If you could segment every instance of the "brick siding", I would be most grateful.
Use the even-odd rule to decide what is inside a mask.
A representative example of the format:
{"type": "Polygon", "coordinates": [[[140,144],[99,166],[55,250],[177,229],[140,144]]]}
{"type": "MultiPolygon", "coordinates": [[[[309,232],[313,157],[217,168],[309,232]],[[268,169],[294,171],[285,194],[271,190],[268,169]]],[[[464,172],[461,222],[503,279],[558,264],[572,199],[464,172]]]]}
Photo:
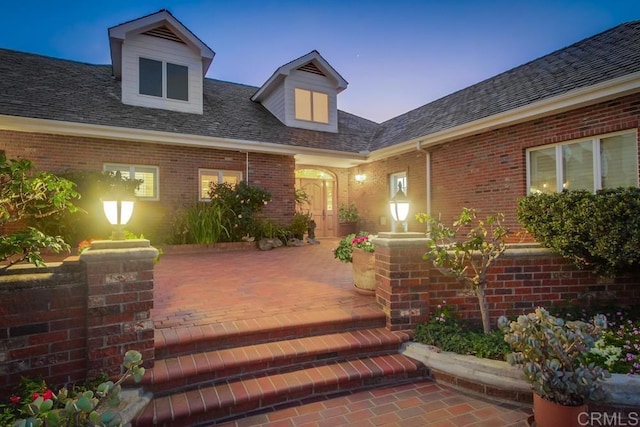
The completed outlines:
{"type": "MultiPolygon", "coordinates": [[[[513,241],[520,239],[514,235],[520,228],[516,220],[516,201],[526,195],[526,152],[528,148],[606,134],[640,127],[640,93],[599,104],[545,117],[448,142],[429,149],[431,156],[431,215],[441,214],[444,221],[449,223],[458,216],[463,207],[476,208],[481,216],[503,212],[506,216],[506,225],[514,231],[513,241]]],[[[388,209],[389,187],[389,175],[396,172],[407,171],[408,193],[412,201],[412,211],[409,217],[409,231],[424,231],[424,227],[416,222],[413,217],[415,213],[426,211],[426,153],[417,150],[405,154],[352,168],[350,176],[363,172],[368,176],[364,183],[358,184],[352,178],[349,182],[350,199],[354,201],[364,217],[363,225],[366,230],[373,233],[390,230],[388,209]],[[381,224],[380,217],[386,217],[387,223],[381,224]]]]}
{"type": "Polygon", "coordinates": [[[290,224],[294,211],[294,177],[295,161],[292,156],[238,152],[215,149],[190,147],[180,147],[161,144],[44,134],[7,131],[0,130],[0,151],[4,151],[8,159],[25,158],[34,162],[36,169],[58,173],[66,171],[102,171],[104,163],[158,166],[159,170],[159,202],[139,201],[130,227],[143,226],[148,231],[151,227],[153,236],[169,226],[171,215],[176,207],[194,204],[198,197],[198,168],[233,170],[242,171],[243,177],[247,178],[247,158],[249,163],[248,180],[250,184],[260,186],[271,193],[273,201],[264,208],[263,215],[282,225],[290,224]]]}

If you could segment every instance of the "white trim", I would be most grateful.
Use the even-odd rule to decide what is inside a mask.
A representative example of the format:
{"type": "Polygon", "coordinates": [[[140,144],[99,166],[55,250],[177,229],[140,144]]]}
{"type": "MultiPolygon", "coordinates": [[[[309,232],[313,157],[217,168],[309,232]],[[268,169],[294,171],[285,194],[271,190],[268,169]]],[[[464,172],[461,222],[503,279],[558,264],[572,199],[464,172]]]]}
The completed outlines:
{"type": "Polygon", "coordinates": [[[420,143],[421,147],[426,148],[471,135],[503,127],[536,119],[540,117],[594,104],[640,91],[640,72],[636,72],[621,77],[583,88],[577,89],[561,95],[530,104],[511,110],[428,135],[422,135],[407,141],[388,147],[373,151],[367,161],[374,161],[415,150],[416,143],[420,143]]]}
{"type": "Polygon", "coordinates": [[[269,92],[294,70],[310,62],[315,61],[316,65],[327,74],[329,78],[334,80],[336,84],[335,87],[338,93],[347,88],[348,82],[322,57],[318,51],[314,50],[303,56],[279,67],[269,78],[256,92],[251,98],[252,101],[259,102],[263,101],[269,92]]]}
{"type": "Polygon", "coordinates": [[[236,151],[288,155],[318,156],[353,162],[362,162],[366,161],[366,155],[326,149],[317,149],[264,142],[235,139],[209,137],[196,135],[172,133],[158,131],[69,122],[52,120],[0,115],[0,130],[9,130],[25,132],[43,133],[85,137],[110,139],[122,141],[132,141],[180,146],[202,147],[236,151]]]}
{"type": "Polygon", "coordinates": [[[219,184],[224,181],[224,175],[235,175],[238,179],[238,183],[244,180],[243,176],[243,172],[239,170],[226,169],[204,168],[198,168],[198,197],[199,201],[204,202],[209,202],[212,200],[206,196],[205,198],[201,197],[203,188],[202,187],[202,174],[215,175],[217,176],[217,180],[216,184],[219,184]]]}
{"type": "Polygon", "coordinates": [[[212,61],[216,53],[211,49],[170,13],[164,9],[159,12],[112,27],[108,29],[113,70],[116,79],[121,77],[121,71],[122,43],[130,34],[138,34],[154,28],[162,24],[164,24],[178,35],[192,49],[198,52],[202,60],[204,78],[212,61]]]}
{"type": "MultiPolygon", "coordinates": [[[[532,167],[530,159],[533,152],[554,148],[555,162],[556,186],[555,192],[559,193],[563,191],[564,163],[564,156],[563,147],[570,145],[586,142],[591,143],[592,153],[592,170],[593,174],[592,181],[592,187],[590,191],[594,192],[602,189],[602,177],[600,147],[603,139],[625,135],[632,135],[636,140],[636,152],[634,157],[637,159],[637,149],[638,145],[637,134],[638,128],[632,128],[626,130],[596,135],[589,137],[578,138],[560,142],[527,148],[525,151],[526,169],[526,194],[531,194],[531,177],[532,167]]],[[[636,164],[636,177],[637,175],[638,164],[636,164]]]]}

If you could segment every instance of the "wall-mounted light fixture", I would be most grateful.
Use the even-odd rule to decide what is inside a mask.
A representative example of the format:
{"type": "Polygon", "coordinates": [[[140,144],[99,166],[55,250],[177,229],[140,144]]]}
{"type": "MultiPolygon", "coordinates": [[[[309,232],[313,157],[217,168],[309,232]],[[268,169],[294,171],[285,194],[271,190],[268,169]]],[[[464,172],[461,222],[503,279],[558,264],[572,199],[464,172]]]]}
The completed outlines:
{"type": "Polygon", "coordinates": [[[359,173],[355,175],[355,181],[359,183],[363,183],[366,179],[366,175],[364,174],[359,173]]]}
{"type": "Polygon", "coordinates": [[[392,231],[396,231],[396,224],[400,223],[402,227],[402,231],[407,232],[407,226],[406,221],[409,211],[410,203],[409,199],[403,190],[402,184],[400,181],[398,184],[398,189],[395,194],[390,201],[390,211],[394,221],[392,225],[392,231]]]}

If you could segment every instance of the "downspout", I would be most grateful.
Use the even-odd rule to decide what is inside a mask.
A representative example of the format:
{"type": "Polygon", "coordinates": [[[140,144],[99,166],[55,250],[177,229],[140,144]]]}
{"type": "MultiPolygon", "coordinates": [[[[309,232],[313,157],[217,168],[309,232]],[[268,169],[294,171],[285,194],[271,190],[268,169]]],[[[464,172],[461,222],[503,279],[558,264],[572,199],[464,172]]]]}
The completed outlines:
{"type": "Polygon", "coordinates": [[[245,167],[245,176],[246,176],[245,180],[248,184],[249,182],[249,152],[247,151],[244,153],[246,154],[245,167]]]}
{"type": "Polygon", "coordinates": [[[422,141],[418,141],[416,145],[418,151],[421,151],[425,153],[425,158],[426,180],[425,186],[426,190],[426,211],[427,215],[431,216],[431,185],[430,187],[431,179],[430,152],[431,151],[425,150],[422,146],[422,141]]]}

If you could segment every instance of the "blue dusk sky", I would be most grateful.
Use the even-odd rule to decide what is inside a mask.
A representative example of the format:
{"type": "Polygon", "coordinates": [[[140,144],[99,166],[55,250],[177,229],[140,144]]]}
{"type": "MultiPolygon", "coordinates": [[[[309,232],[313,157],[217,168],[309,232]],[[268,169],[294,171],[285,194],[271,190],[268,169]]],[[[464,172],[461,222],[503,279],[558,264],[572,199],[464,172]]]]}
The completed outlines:
{"type": "Polygon", "coordinates": [[[381,122],[622,23],[640,19],[640,4],[638,0],[548,0],[532,1],[510,0],[481,1],[461,0],[341,0],[278,1],[274,0],[111,0],[107,2],[90,0],[16,0],[3,3],[0,15],[0,47],[95,64],[108,64],[110,60],[107,29],[111,27],[165,8],[217,53],[206,77],[256,86],[262,85],[278,67],[315,49],[350,83],[338,98],[339,109],[381,122]]]}

